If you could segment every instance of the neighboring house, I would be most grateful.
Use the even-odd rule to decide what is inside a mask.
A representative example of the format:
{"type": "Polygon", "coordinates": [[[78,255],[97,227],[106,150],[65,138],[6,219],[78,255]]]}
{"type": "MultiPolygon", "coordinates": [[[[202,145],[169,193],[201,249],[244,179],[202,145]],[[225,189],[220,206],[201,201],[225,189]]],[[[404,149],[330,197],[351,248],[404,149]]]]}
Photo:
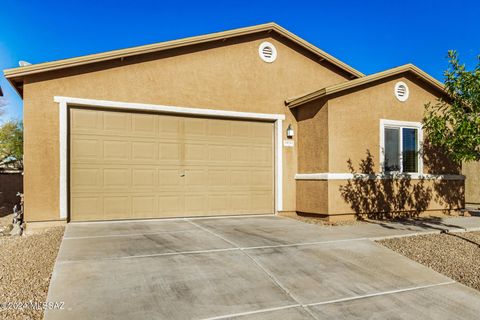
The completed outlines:
{"type": "Polygon", "coordinates": [[[72,221],[297,212],[320,215],[332,220],[350,219],[359,214],[398,213],[406,215],[462,208],[464,181],[458,170],[439,152],[428,147],[420,157],[419,149],[423,142],[421,123],[425,104],[444,94],[442,84],[413,65],[407,65],[367,76],[273,23],[241,29],[5,70],[5,75],[24,100],[25,217],[27,221],[68,220],[72,221]],[[363,176],[351,170],[349,163],[358,170],[363,176]]]}

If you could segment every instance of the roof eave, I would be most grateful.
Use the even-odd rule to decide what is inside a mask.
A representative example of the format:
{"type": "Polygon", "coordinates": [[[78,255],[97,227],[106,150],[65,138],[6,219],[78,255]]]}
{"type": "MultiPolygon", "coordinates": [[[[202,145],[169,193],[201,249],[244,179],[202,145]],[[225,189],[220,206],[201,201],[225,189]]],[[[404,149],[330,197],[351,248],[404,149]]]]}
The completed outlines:
{"type": "Polygon", "coordinates": [[[7,79],[17,79],[28,75],[84,65],[94,63],[117,59],[138,55],[173,49],[185,46],[200,44],[207,42],[215,41],[262,32],[274,31],[300,46],[348,73],[354,77],[363,77],[364,74],[344,63],[320,49],[273,22],[264,24],[203,35],[174,40],[164,42],[105,52],[77,57],[19,67],[4,70],[4,74],[7,79]]]}
{"type": "Polygon", "coordinates": [[[412,64],[407,64],[402,66],[390,69],[371,75],[335,85],[318,90],[303,96],[291,98],[286,100],[285,103],[289,108],[294,108],[314,100],[320,99],[331,95],[337,93],[363,85],[364,85],[406,72],[411,72],[421,79],[429,84],[436,89],[442,92],[445,92],[444,85],[439,81],[435,79],[419,68],[412,64]]]}

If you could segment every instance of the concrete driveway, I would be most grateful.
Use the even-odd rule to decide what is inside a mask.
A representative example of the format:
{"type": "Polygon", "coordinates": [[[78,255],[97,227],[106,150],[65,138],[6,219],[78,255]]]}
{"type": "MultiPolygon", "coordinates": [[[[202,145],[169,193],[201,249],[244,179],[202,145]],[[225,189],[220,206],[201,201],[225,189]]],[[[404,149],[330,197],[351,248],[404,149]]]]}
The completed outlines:
{"type": "Polygon", "coordinates": [[[354,226],[330,228],[306,224],[294,220],[272,216],[119,222],[75,223],[67,226],[53,274],[47,300],[64,302],[64,310],[46,310],[45,319],[297,319],[387,319],[477,319],[480,312],[480,294],[367,239],[372,231],[354,226]]]}

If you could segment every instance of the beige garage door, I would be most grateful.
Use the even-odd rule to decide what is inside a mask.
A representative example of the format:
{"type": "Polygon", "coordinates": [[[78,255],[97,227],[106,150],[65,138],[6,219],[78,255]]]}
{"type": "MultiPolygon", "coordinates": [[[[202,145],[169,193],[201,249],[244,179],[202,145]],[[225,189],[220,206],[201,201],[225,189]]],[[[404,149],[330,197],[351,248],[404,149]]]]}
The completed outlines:
{"type": "Polygon", "coordinates": [[[99,220],[239,214],[262,214],[274,212],[273,123],[197,118],[141,113],[106,111],[84,109],[70,109],[70,216],[72,220],[99,220]]]}

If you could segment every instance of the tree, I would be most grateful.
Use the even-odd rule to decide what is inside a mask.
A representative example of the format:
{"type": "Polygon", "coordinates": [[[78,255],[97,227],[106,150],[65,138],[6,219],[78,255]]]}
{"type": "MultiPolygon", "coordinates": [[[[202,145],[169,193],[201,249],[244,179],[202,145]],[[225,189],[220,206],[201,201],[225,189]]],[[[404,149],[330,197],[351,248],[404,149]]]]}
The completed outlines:
{"type": "Polygon", "coordinates": [[[435,104],[429,103],[426,106],[426,111],[423,123],[427,138],[431,144],[444,150],[451,159],[458,163],[465,161],[480,161],[480,55],[476,67],[470,71],[466,69],[465,65],[460,63],[457,52],[452,50],[448,52],[449,63],[449,67],[445,72],[445,86],[446,96],[438,99],[435,104]]]}
{"type": "Polygon", "coordinates": [[[11,120],[7,122],[0,126],[0,162],[11,161],[18,161],[22,162],[23,152],[23,122],[15,120],[11,120]]]}

